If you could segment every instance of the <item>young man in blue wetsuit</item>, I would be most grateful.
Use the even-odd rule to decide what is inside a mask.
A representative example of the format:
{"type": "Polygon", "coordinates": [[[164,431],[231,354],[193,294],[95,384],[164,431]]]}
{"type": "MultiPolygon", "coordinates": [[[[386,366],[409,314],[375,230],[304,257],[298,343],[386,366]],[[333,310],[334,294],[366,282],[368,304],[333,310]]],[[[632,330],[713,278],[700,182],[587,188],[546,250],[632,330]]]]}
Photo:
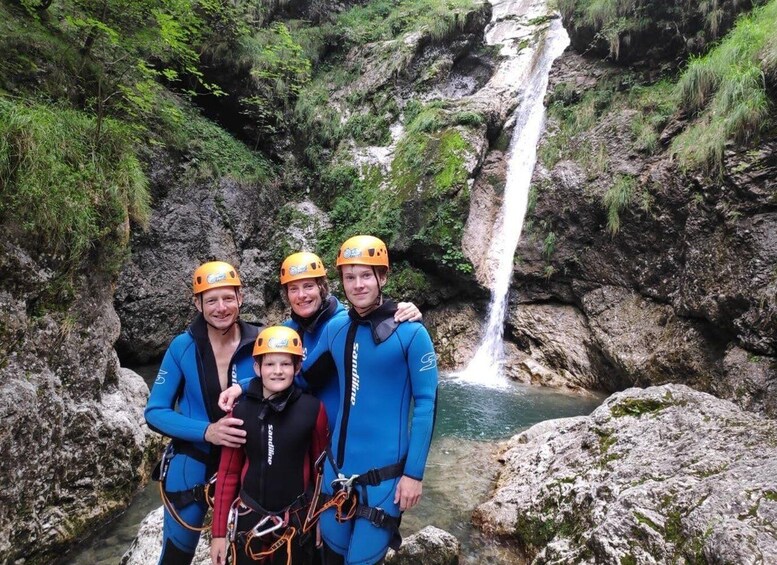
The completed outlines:
{"type": "Polygon", "coordinates": [[[202,265],[195,271],[193,278],[194,304],[200,313],[186,331],[173,339],[164,357],[146,407],[145,416],[150,428],[172,438],[159,469],[165,507],[163,545],[159,565],[188,565],[192,561],[207,507],[203,491],[218,465],[220,446],[239,447],[245,443],[241,420],[229,417],[218,406],[218,395],[232,383],[254,375],[252,349],[259,328],[239,321],[239,311],[242,303],[241,284],[237,271],[226,262],[210,262],[202,265]]]}
{"type": "Polygon", "coordinates": [[[339,383],[339,409],[323,471],[323,492],[330,496],[342,488],[349,489],[358,502],[353,519],[342,522],[336,518],[334,508],[321,515],[320,527],[330,561],[369,565],[382,560],[391,542],[397,540],[400,513],[418,504],[421,496],[424,469],[433,431],[437,384],[436,355],[429,335],[421,323],[395,323],[396,303],[383,298],[382,290],[387,281],[389,261],[386,246],[380,239],[370,236],[355,236],[341,246],[336,262],[346,297],[352,306],[347,316],[334,319],[327,325],[316,347],[303,363],[303,375],[312,387],[323,386],[331,375],[331,364],[336,367],[339,383]]]}

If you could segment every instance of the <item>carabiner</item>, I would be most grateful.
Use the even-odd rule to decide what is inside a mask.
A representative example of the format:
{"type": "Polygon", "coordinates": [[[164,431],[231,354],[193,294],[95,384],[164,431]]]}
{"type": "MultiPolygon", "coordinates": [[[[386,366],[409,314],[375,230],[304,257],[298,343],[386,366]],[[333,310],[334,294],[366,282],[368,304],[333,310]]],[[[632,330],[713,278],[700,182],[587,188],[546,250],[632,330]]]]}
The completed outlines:
{"type": "Polygon", "coordinates": [[[338,473],[338,477],[331,481],[330,486],[333,490],[336,490],[338,485],[341,489],[345,490],[347,495],[350,496],[353,488],[353,483],[359,476],[358,474],[354,474],[349,477],[345,477],[342,473],[338,473]]]}
{"type": "Polygon", "coordinates": [[[285,520],[279,516],[270,514],[261,519],[250,531],[252,537],[261,537],[273,532],[281,528],[285,525],[285,520]],[[269,521],[273,520],[274,524],[263,530],[258,529],[265,525],[269,521]]]}
{"type": "Polygon", "coordinates": [[[230,508],[228,515],[227,526],[227,537],[232,544],[235,541],[236,535],[238,515],[237,505],[233,503],[230,508]]]}

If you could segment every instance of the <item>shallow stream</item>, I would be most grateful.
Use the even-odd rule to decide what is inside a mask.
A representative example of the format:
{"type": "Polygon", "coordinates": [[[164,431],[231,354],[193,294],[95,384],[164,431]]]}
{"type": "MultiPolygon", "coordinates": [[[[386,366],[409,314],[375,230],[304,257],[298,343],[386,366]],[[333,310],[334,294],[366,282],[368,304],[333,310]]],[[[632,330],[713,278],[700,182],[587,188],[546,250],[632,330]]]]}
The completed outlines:
{"type": "MultiPolygon", "coordinates": [[[[505,388],[494,389],[443,377],[440,384],[435,434],[425,474],[423,499],[418,507],[404,515],[401,531],[407,536],[430,524],[446,530],[455,535],[463,544],[462,563],[514,563],[520,559],[510,548],[502,547],[492,540],[484,539],[470,526],[470,515],[475,506],[485,498],[497,471],[494,455],[500,441],[543,420],[588,414],[602,401],[601,397],[564,394],[548,389],[510,383],[505,388]]],[[[153,483],[138,493],[126,512],[115,520],[63,563],[69,565],[116,565],[130,545],[144,516],[160,505],[157,484],[153,483]]],[[[137,369],[150,384],[156,373],[155,367],[137,369]]]]}

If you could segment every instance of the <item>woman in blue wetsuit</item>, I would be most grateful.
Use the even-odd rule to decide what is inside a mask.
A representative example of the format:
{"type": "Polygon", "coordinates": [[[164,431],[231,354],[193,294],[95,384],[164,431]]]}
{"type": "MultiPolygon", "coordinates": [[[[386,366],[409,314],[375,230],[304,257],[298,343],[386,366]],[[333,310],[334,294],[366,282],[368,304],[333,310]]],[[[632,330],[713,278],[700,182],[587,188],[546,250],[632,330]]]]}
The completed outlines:
{"type": "Polygon", "coordinates": [[[374,564],[383,558],[392,540],[397,542],[400,513],[415,506],[421,498],[423,474],[433,431],[436,402],[437,376],[436,355],[429,335],[421,323],[396,324],[394,317],[397,305],[383,297],[382,290],[387,281],[389,264],[386,246],[380,239],[370,236],[356,236],[343,243],[337,258],[337,266],[346,296],[352,307],[347,315],[335,318],[328,323],[314,348],[303,363],[303,375],[314,388],[331,377],[332,363],[336,368],[339,384],[339,409],[323,471],[323,492],[330,496],[345,488],[357,505],[353,519],[342,522],[336,518],[334,508],[321,515],[320,529],[330,557],[348,564],[374,564]]]}
{"type": "Polygon", "coordinates": [[[156,475],[161,481],[165,505],[163,544],[159,565],[188,565],[192,561],[207,508],[204,494],[209,479],[218,466],[219,446],[240,447],[245,441],[241,420],[229,417],[218,406],[218,395],[231,383],[254,376],[252,350],[259,328],[239,321],[239,312],[242,302],[241,283],[235,267],[223,262],[210,262],[202,265],[195,271],[193,279],[194,302],[199,314],[186,331],[173,339],[164,357],[146,407],[145,416],[150,428],[172,439],[156,475]]]}

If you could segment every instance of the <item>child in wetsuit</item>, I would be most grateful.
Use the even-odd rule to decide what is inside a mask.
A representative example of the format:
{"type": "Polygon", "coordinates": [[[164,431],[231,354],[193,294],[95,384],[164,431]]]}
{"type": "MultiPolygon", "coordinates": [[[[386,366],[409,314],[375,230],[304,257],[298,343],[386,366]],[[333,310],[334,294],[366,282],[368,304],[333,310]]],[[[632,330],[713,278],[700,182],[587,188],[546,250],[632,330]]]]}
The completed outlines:
{"type": "Polygon", "coordinates": [[[289,554],[294,565],[310,563],[314,556],[315,531],[302,532],[309,503],[310,488],[315,477],[315,461],[328,444],[327,417],[322,402],[293,385],[294,376],[300,368],[303,348],[298,334],[289,327],[274,326],[265,329],[258,335],[253,352],[257,377],[252,379],[243,399],[234,407],[233,416],[242,420],[247,442],[241,448],[222,448],[214,505],[211,551],[212,564],[219,565],[226,563],[227,541],[235,557],[234,564],[249,565],[263,559],[265,564],[286,563],[289,554]]]}

